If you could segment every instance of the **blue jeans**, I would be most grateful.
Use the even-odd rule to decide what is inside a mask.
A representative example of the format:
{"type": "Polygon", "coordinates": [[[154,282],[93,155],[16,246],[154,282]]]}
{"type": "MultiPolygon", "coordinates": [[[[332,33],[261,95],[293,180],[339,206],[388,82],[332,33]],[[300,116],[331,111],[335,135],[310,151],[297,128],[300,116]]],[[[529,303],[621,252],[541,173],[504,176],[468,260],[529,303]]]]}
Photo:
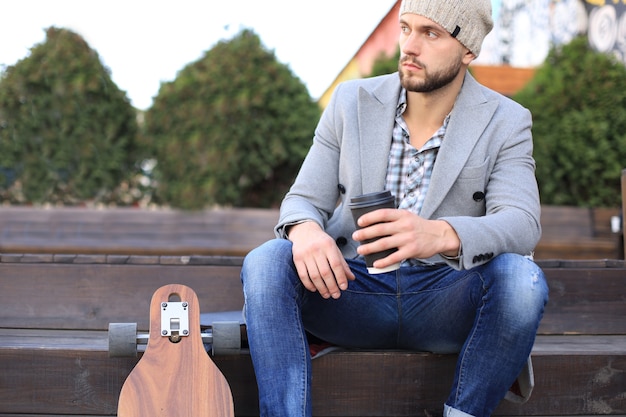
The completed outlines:
{"type": "Polygon", "coordinates": [[[456,370],[449,397],[444,406],[447,415],[489,416],[504,397],[529,357],[548,296],[548,290],[543,272],[535,263],[520,255],[502,254],[486,264],[467,271],[458,271],[446,265],[404,266],[394,272],[376,275],[369,275],[362,259],[347,260],[356,277],[338,300],[326,299],[305,289],[298,278],[292,259],[291,241],[276,238],[262,245],[246,255],[241,274],[245,301],[245,316],[251,355],[259,389],[260,416],[311,416],[311,362],[306,331],[323,340],[340,346],[377,349],[404,349],[442,353],[459,353],[456,370]]]}

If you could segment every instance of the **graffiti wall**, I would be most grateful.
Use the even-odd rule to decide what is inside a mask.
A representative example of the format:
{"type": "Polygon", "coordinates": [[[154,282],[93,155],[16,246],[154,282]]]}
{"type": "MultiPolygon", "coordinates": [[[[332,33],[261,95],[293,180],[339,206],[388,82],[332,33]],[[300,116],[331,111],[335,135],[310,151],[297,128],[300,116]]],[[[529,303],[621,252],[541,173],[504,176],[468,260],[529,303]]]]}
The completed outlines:
{"type": "Polygon", "coordinates": [[[586,33],[589,21],[585,3],[581,0],[492,0],[492,4],[494,20],[494,28],[485,40],[481,53],[475,63],[486,65],[509,65],[517,67],[533,67],[541,64],[545,59],[552,45],[557,45],[569,42],[575,36],[582,33],[586,33]]]}
{"type": "Polygon", "coordinates": [[[626,63],[626,0],[492,0],[494,28],[485,40],[482,51],[475,63],[486,65],[509,65],[517,67],[533,67],[541,64],[545,59],[551,46],[567,43],[578,34],[587,34],[591,47],[596,50],[615,54],[620,61],[626,63]]]}
{"type": "Polygon", "coordinates": [[[589,18],[589,23],[588,36],[591,47],[599,51],[614,53],[620,61],[626,64],[626,0],[586,0],[586,5],[589,18]]]}

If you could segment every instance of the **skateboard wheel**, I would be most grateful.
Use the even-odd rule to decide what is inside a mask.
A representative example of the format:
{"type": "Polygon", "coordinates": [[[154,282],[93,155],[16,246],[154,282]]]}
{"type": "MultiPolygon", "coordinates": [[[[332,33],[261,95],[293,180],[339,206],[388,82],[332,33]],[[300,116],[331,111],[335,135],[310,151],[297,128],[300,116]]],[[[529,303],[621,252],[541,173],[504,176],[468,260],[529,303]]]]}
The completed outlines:
{"type": "Polygon", "coordinates": [[[241,327],[240,322],[230,321],[219,321],[212,323],[212,351],[213,355],[223,355],[238,354],[241,348],[241,327]]]}
{"type": "Polygon", "coordinates": [[[137,323],[109,323],[108,333],[109,353],[109,357],[137,357],[137,323]]]}

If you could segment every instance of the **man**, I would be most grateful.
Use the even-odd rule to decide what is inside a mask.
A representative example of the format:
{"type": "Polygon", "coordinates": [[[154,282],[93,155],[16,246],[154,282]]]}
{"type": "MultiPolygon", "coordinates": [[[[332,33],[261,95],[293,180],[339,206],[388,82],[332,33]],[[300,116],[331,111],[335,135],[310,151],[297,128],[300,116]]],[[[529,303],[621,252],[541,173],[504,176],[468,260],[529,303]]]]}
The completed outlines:
{"type": "Polygon", "coordinates": [[[540,205],[532,158],[531,113],[512,101],[478,84],[466,70],[479,53],[482,41],[492,27],[490,0],[403,0],[400,10],[400,73],[344,83],[338,86],[316,129],[314,142],[292,187],[284,199],[275,238],[247,254],[242,271],[248,338],[258,384],[261,416],[311,416],[311,360],[305,332],[336,345],[363,348],[397,348],[460,354],[450,393],[443,407],[444,416],[489,416],[529,362],[529,357],[548,292],[543,272],[528,258],[540,236],[540,205]],[[389,189],[398,201],[398,209],[383,209],[361,216],[357,231],[348,205],[352,196],[389,189]],[[402,260],[399,270],[381,274],[368,274],[362,255],[397,247],[397,251],[373,264],[380,269],[402,260]],[[383,237],[373,243],[358,244],[374,237],[383,237]]]}

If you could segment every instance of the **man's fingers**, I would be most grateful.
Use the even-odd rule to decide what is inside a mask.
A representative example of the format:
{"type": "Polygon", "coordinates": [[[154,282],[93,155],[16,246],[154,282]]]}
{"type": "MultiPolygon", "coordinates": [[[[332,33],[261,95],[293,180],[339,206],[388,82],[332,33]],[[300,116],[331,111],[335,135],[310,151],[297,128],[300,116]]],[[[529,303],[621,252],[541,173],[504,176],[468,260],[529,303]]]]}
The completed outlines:
{"type": "Polygon", "coordinates": [[[341,290],[346,290],[348,280],[353,280],[354,276],[345,262],[339,263],[338,267],[332,268],[325,258],[316,260],[312,263],[305,264],[303,263],[296,266],[300,279],[307,290],[314,292],[317,291],[324,298],[333,298],[338,299],[341,295],[341,290]]]}
{"type": "Polygon", "coordinates": [[[309,273],[309,269],[304,262],[299,262],[295,264],[300,280],[307,290],[314,292],[318,290],[310,277],[309,273]]]}
{"type": "Polygon", "coordinates": [[[300,279],[306,289],[312,292],[319,292],[322,297],[326,298],[330,298],[330,291],[326,285],[326,281],[320,273],[319,269],[315,261],[311,261],[306,263],[302,262],[296,264],[296,268],[300,279]]]}

